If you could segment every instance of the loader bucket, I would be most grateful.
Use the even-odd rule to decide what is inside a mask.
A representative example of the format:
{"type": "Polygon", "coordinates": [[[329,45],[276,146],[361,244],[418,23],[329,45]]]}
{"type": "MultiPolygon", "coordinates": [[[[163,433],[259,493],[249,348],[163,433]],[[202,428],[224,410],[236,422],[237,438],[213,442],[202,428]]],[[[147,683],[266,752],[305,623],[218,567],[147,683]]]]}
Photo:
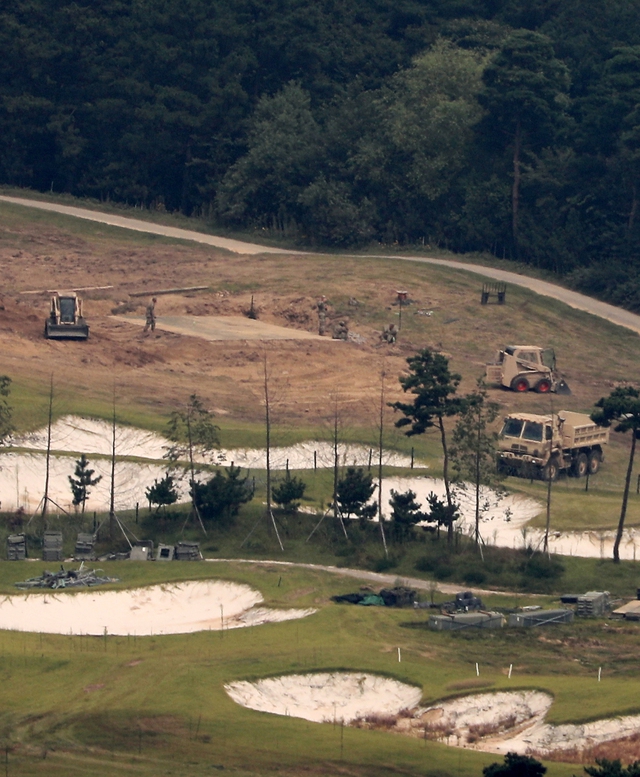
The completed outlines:
{"type": "Polygon", "coordinates": [[[556,393],[560,395],[571,395],[572,391],[567,383],[563,378],[557,382],[556,389],[556,393]]]}

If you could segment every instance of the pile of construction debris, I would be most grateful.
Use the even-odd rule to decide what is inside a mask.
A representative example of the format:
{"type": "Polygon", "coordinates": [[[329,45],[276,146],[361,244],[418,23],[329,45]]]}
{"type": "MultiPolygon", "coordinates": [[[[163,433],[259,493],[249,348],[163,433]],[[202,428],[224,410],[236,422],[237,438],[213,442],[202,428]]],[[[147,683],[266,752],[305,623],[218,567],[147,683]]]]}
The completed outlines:
{"type": "Polygon", "coordinates": [[[41,576],[28,579],[26,581],[14,583],[18,589],[28,589],[41,588],[56,589],[76,587],[92,587],[109,583],[118,582],[118,578],[114,578],[97,574],[102,570],[90,569],[84,569],[83,564],[77,570],[66,570],[61,566],[60,571],[56,572],[44,571],[41,576]]]}

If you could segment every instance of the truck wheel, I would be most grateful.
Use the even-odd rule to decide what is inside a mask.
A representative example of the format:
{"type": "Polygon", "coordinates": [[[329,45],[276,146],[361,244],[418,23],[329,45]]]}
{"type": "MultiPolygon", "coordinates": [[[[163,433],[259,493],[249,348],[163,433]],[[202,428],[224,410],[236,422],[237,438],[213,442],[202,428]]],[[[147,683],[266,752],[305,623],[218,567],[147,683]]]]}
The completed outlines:
{"type": "Polygon", "coordinates": [[[585,476],[589,470],[589,461],[587,455],[584,453],[580,453],[576,458],[573,463],[572,469],[574,477],[580,478],[585,476]]]}
{"type": "Polygon", "coordinates": [[[599,471],[601,460],[601,454],[599,450],[594,450],[589,453],[588,459],[588,472],[591,476],[595,474],[599,471]]]}
{"type": "Polygon", "coordinates": [[[551,382],[547,379],[541,379],[535,386],[534,390],[538,393],[545,394],[551,392],[551,382]]]}
{"type": "Polygon", "coordinates": [[[558,477],[559,472],[559,468],[557,460],[551,460],[542,468],[542,476],[543,480],[548,481],[556,481],[558,477]]]}
{"type": "Polygon", "coordinates": [[[523,377],[517,377],[512,380],[511,386],[512,390],[521,393],[528,391],[530,387],[527,379],[523,377]]]}

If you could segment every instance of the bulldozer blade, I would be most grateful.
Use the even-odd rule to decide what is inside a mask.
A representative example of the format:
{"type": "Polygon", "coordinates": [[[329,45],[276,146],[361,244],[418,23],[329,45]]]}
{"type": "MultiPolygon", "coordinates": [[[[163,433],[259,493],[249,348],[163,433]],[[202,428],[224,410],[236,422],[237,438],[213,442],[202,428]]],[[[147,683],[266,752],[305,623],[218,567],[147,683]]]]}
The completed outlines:
{"type": "Polygon", "coordinates": [[[560,395],[571,395],[572,392],[569,386],[564,379],[558,381],[556,388],[556,393],[560,395]]]}

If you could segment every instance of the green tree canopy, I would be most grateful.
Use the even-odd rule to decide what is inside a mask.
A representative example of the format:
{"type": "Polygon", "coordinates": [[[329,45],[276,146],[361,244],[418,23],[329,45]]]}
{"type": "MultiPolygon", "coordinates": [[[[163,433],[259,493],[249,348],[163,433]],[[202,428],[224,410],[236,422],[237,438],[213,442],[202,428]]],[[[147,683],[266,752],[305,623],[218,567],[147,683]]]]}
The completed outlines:
{"type": "Polygon", "coordinates": [[[534,758],[510,752],[506,754],[503,763],[494,763],[484,768],[483,773],[484,777],[542,777],[546,774],[547,770],[545,766],[534,758]]]}
{"type": "Polygon", "coordinates": [[[624,767],[619,759],[610,760],[605,758],[600,759],[596,759],[596,765],[584,766],[584,772],[591,777],[640,777],[640,761],[637,760],[624,767]]]}
{"type": "Polygon", "coordinates": [[[550,145],[565,122],[568,105],[569,75],[567,68],[555,55],[552,42],[547,36],[530,30],[515,30],[502,44],[499,50],[493,55],[483,73],[484,88],[479,97],[480,104],[486,109],[483,128],[491,146],[495,144],[511,154],[512,180],[511,195],[512,235],[516,245],[518,240],[520,191],[523,157],[540,152],[546,146],[550,145]]]}
{"type": "Polygon", "coordinates": [[[217,521],[224,525],[229,525],[234,517],[238,514],[241,505],[250,501],[253,497],[253,484],[249,479],[249,472],[243,475],[242,468],[231,465],[223,471],[217,470],[212,478],[205,482],[194,482],[191,487],[192,497],[197,508],[204,519],[217,521]]]}
{"type": "Polygon", "coordinates": [[[301,479],[295,476],[291,476],[287,470],[285,479],[273,487],[273,498],[276,504],[282,507],[286,512],[295,512],[300,505],[300,501],[304,496],[306,488],[306,483],[301,479]]]}
{"type": "MultiPolygon", "coordinates": [[[[443,474],[448,506],[453,506],[449,474],[449,453],[444,419],[459,414],[462,400],[455,395],[462,376],[450,371],[448,359],[443,355],[426,348],[406,360],[410,371],[398,378],[404,392],[414,395],[414,401],[410,403],[398,401],[392,404],[393,408],[401,412],[403,417],[397,420],[395,425],[399,428],[410,427],[405,433],[409,436],[425,433],[429,429],[434,427],[439,430],[443,455],[443,474]]],[[[448,540],[452,540],[452,529],[450,528],[448,540]]]]}
{"type": "Polygon", "coordinates": [[[363,521],[372,519],[377,514],[377,503],[368,504],[376,488],[372,476],[361,468],[348,467],[345,474],[337,483],[336,498],[341,513],[346,517],[356,516],[363,521]]]}
{"type": "Polygon", "coordinates": [[[402,542],[410,537],[414,526],[421,521],[429,520],[427,514],[422,511],[420,505],[416,500],[416,493],[411,490],[404,492],[398,492],[391,488],[391,498],[389,502],[391,509],[392,531],[396,539],[402,542]]]}
{"type": "Polygon", "coordinates": [[[155,479],[153,485],[146,489],[145,494],[150,505],[156,504],[156,513],[158,513],[161,507],[166,507],[177,502],[178,498],[178,493],[174,479],[171,474],[166,473],[164,477],[159,480],[155,479]]]}
{"type": "Polygon", "coordinates": [[[74,476],[68,476],[68,478],[73,496],[72,503],[77,508],[81,506],[81,511],[84,515],[86,501],[91,492],[89,489],[99,483],[102,478],[101,474],[95,477],[94,476],[96,470],[89,468],[89,461],[84,453],[80,459],[76,461],[74,476]]]}

